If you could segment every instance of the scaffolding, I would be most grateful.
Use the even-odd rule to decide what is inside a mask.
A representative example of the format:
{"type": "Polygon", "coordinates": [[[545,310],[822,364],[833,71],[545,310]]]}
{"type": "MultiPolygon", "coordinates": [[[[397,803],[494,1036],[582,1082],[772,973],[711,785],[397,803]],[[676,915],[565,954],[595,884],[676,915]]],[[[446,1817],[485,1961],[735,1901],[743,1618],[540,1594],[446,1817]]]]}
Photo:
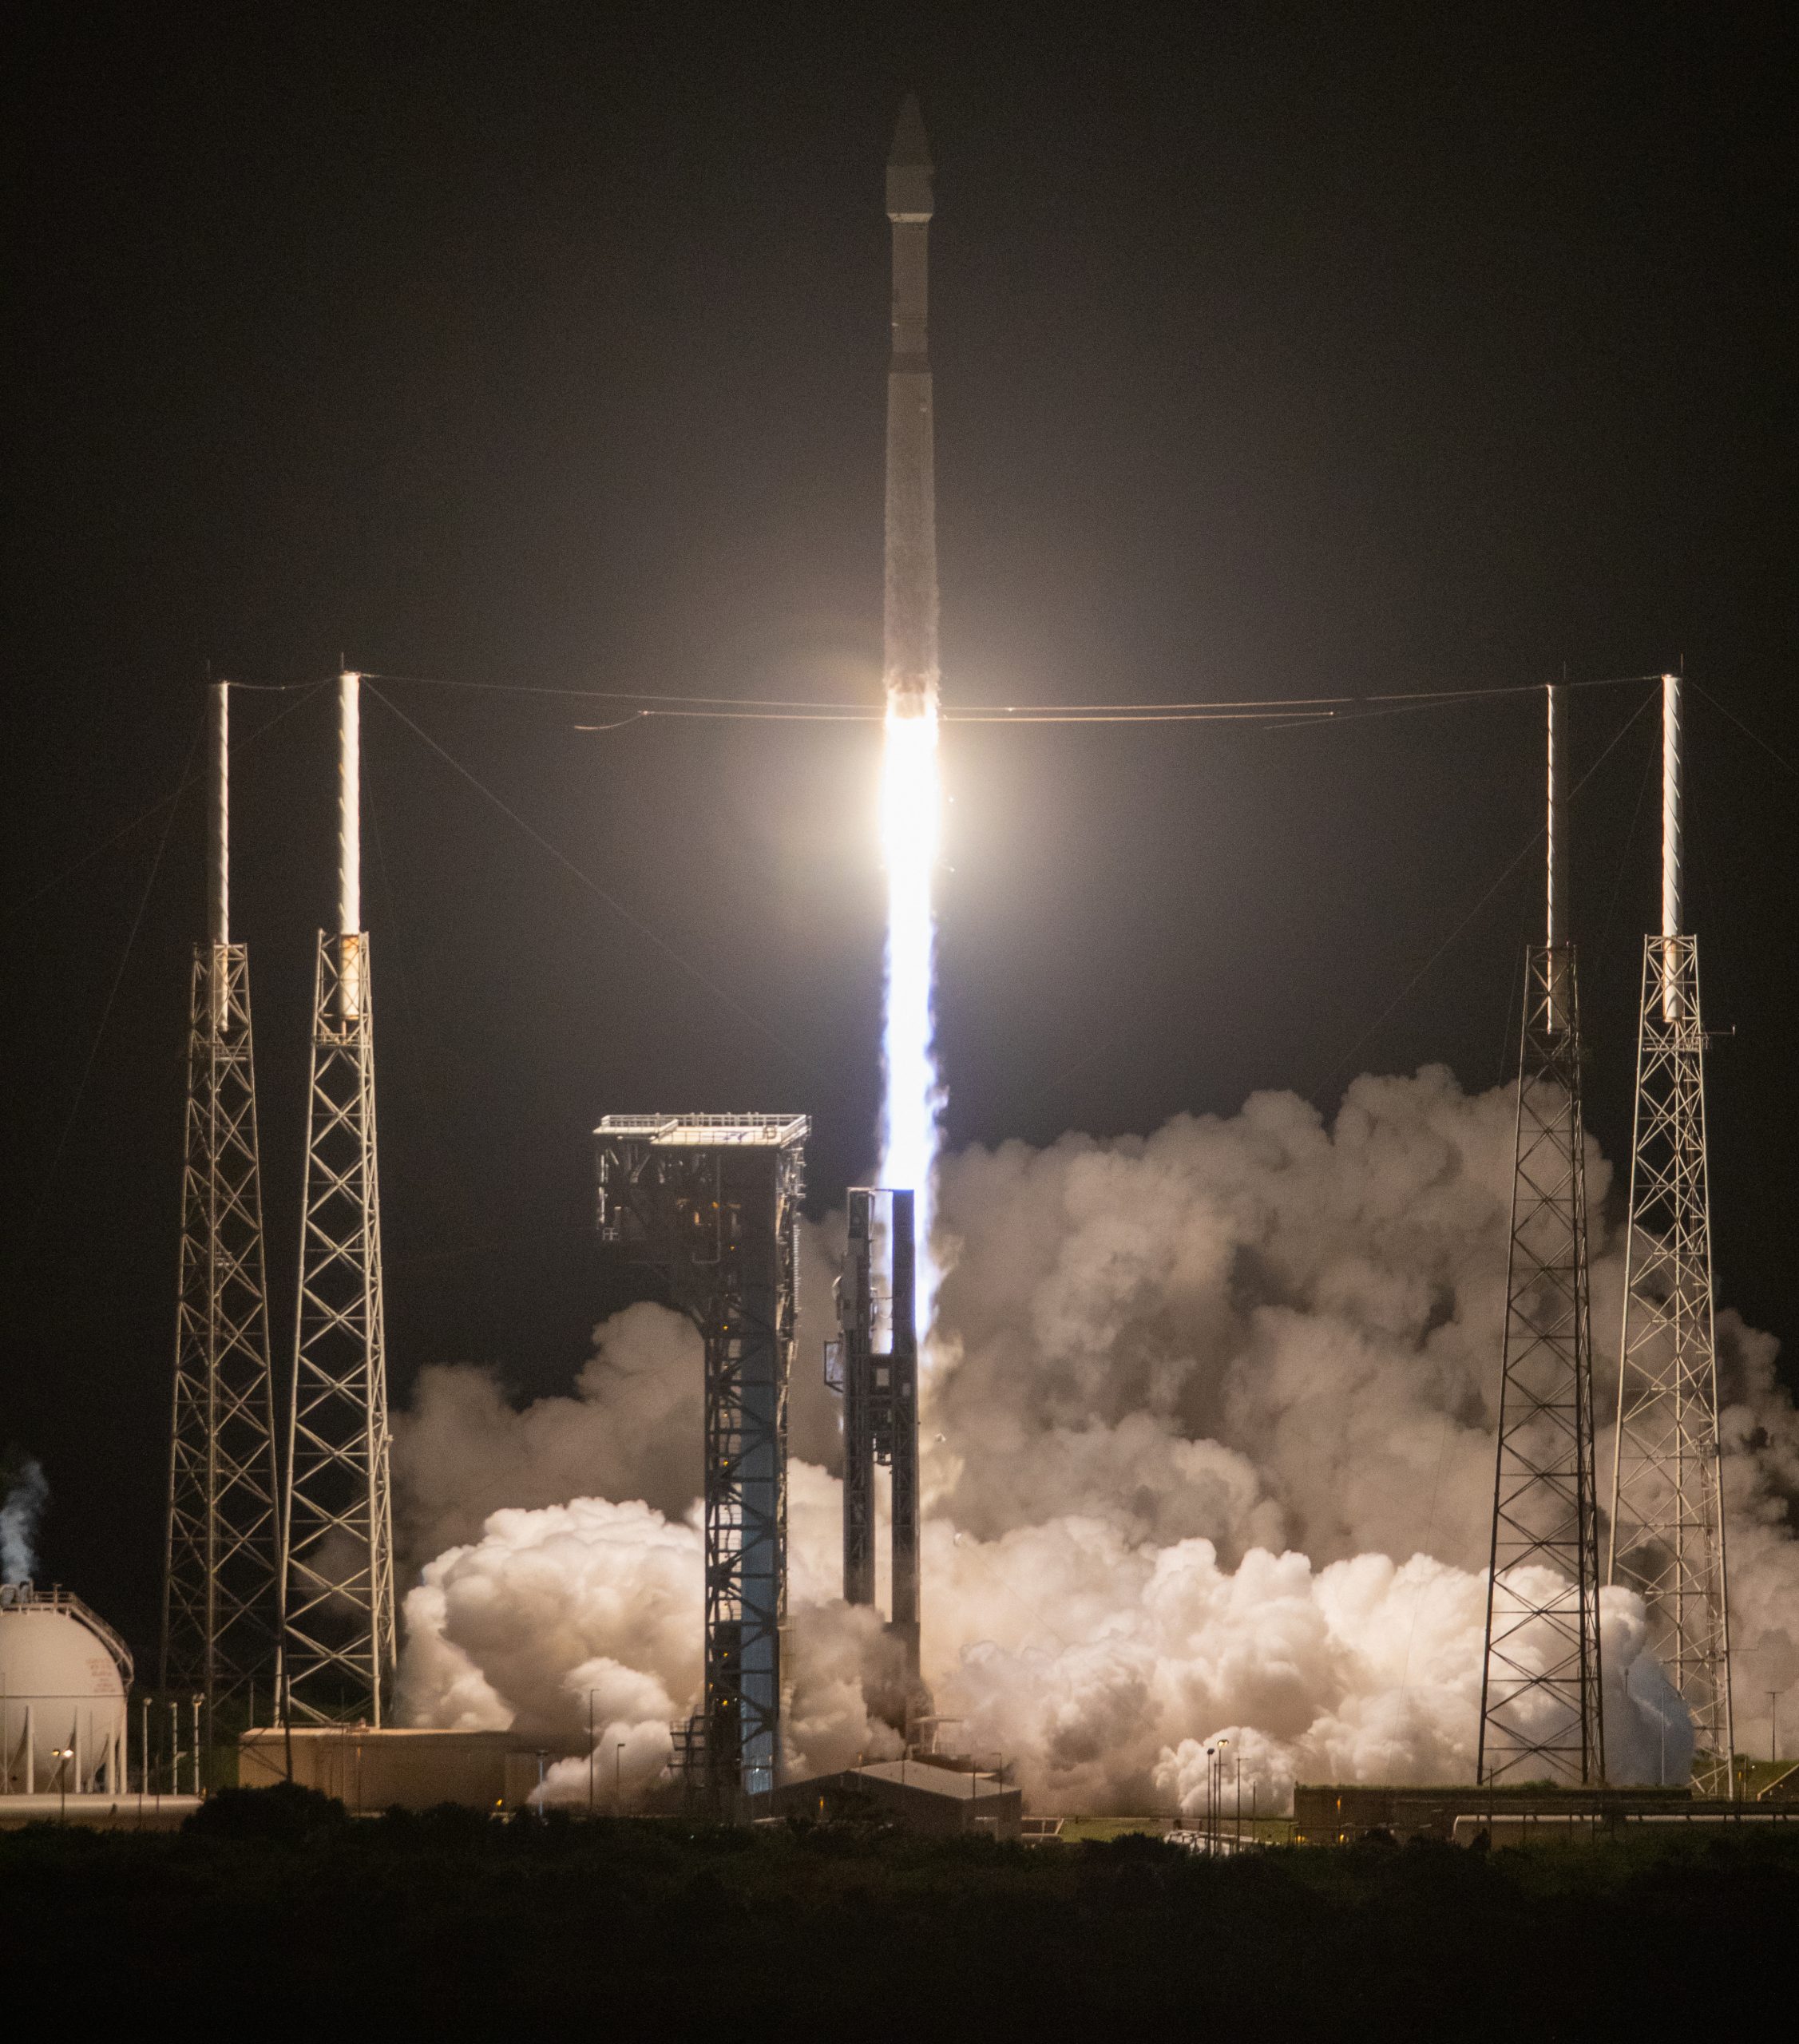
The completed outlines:
{"type": "Polygon", "coordinates": [[[1664,677],[1663,931],[1645,940],[1612,1502],[1609,1579],[1640,1594],[1646,1607],[1647,1641],[1686,1703],[1694,1729],[1696,1781],[1705,1793],[1732,1794],[1733,1736],[1725,1527],[1719,1448],[1702,1020],[1697,938],[1682,931],[1683,788],[1679,681],[1664,677]]]}
{"type": "Polygon", "coordinates": [[[1595,1785],[1604,1780],[1591,1332],[1578,992],[1574,947],[1566,937],[1566,894],[1559,860],[1566,836],[1564,691],[1549,691],[1548,941],[1528,949],[1517,1099],[1515,1160],[1477,1767],[1481,1783],[1544,1779],[1595,1785]]]}
{"type": "Polygon", "coordinates": [[[283,1547],[283,1714],[297,1721],[384,1723],[397,1649],[369,945],[360,923],[357,676],[340,683],[340,898],[339,933],[319,935],[293,1374],[287,1417],[283,1547]]]}
{"type": "Polygon", "coordinates": [[[600,1239],[629,1246],[636,1261],[656,1272],[703,1338],[704,1364],[703,1688],[700,1717],[682,1744],[684,1765],[703,1765],[706,1799],[720,1815],[741,1814],[747,1800],[771,1792],[779,1769],[787,1587],[787,1396],[794,1336],[797,1230],[808,1120],[798,1115],[608,1115],[595,1131],[600,1239]]]}
{"type": "Polygon", "coordinates": [[[230,941],[228,881],[228,683],[214,685],[208,939],[194,948],[188,1046],[184,1170],[160,1670],[160,1686],[198,1690],[209,1711],[272,1682],[278,1642],[279,1514],[247,946],[230,941]]]}

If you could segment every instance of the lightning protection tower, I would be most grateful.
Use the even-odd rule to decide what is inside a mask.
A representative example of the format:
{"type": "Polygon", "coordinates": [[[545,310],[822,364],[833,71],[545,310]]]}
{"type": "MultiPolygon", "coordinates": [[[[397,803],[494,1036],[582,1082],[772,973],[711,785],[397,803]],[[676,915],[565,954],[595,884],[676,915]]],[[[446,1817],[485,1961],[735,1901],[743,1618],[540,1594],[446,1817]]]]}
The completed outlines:
{"type": "Polygon", "coordinates": [[[826,1382],[842,1397],[844,1433],[843,1578],[846,1602],[872,1606],[876,1598],[875,1469],[890,1468],[890,1633],[900,1643],[904,1659],[903,1693],[894,1699],[892,1711],[903,1733],[928,1704],[920,1678],[920,1549],[914,1198],[911,1190],[853,1188],[849,1191],[846,1256],[838,1290],[840,1337],[826,1345],[826,1382]]]}
{"type": "Polygon", "coordinates": [[[1648,1641],[1688,1705],[1694,1729],[1696,1776],[1710,1793],[1731,1793],[1733,1748],[1725,1531],[1719,1457],[1702,1025],[1697,939],[1682,930],[1683,769],[1680,680],[1663,677],[1662,931],[1645,941],[1611,1519],[1610,1580],[1639,1591],[1647,1606],[1648,1641]]]}
{"type": "Polygon", "coordinates": [[[794,1332],[796,1236],[809,1120],[797,1115],[606,1116],[596,1131],[600,1238],[631,1246],[638,1261],[656,1271],[701,1335],[704,1357],[704,1616],[703,1705],[699,1724],[686,1728],[682,1743],[689,1769],[702,1768],[707,1798],[721,1814],[742,1812],[745,1800],[772,1790],[779,1761],[783,1653],[787,1605],[787,1396],[794,1332]]]}
{"type": "Polygon", "coordinates": [[[283,1551],[283,1707],[290,1721],[383,1722],[397,1649],[368,935],[360,929],[359,676],[346,673],[339,683],[339,916],[336,935],[319,934],[294,1368],[287,1416],[283,1551]]]}
{"type": "Polygon", "coordinates": [[[1477,1771],[1482,1783],[1550,1778],[1595,1785],[1604,1779],[1598,1605],[1599,1568],[1579,1012],[1574,945],[1567,939],[1563,861],[1567,837],[1565,689],[1548,690],[1547,941],[1528,949],[1516,1117],[1516,1149],[1477,1771]]]}
{"type": "Polygon", "coordinates": [[[271,1694],[278,1646],[279,1513],[247,946],[230,940],[228,850],[229,684],[212,688],[207,939],[195,947],[192,971],[160,1683],[200,1692],[210,1709],[248,1695],[258,1682],[271,1694]]]}

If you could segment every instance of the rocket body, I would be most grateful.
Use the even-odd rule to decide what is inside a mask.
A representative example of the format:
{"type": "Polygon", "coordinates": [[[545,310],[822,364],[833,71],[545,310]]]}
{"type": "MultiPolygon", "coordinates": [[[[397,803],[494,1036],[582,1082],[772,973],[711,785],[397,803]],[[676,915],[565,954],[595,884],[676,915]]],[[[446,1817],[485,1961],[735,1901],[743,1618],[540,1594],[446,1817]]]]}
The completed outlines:
{"type": "Polygon", "coordinates": [[[909,97],[901,111],[886,172],[886,206],[891,225],[893,273],[886,462],[885,617],[885,677],[890,712],[922,715],[935,708],[939,678],[932,377],[928,351],[928,234],[933,207],[929,150],[915,97],[909,97]]]}

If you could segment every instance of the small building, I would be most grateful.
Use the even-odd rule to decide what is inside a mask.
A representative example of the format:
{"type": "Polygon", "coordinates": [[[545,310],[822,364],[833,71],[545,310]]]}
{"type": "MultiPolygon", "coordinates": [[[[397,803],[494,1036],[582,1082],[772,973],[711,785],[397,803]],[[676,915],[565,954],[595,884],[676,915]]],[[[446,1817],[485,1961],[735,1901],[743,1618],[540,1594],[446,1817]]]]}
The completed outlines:
{"type": "Polygon", "coordinates": [[[509,1811],[527,1806],[549,1765],[569,1755],[563,1744],[545,1744],[513,1731],[317,1725],[254,1728],[240,1735],[238,1750],[240,1786],[258,1788],[288,1779],[339,1799],[353,1812],[376,1812],[394,1807],[419,1811],[450,1802],[492,1811],[509,1811]]]}
{"type": "Polygon", "coordinates": [[[995,1776],[909,1758],[865,1765],[783,1785],[774,1792],[773,1810],[777,1816],[814,1818],[822,1821],[885,1824],[925,1834],[942,1836],[974,1835],[1016,1842],[1022,1832],[1022,1792],[995,1776]]]}

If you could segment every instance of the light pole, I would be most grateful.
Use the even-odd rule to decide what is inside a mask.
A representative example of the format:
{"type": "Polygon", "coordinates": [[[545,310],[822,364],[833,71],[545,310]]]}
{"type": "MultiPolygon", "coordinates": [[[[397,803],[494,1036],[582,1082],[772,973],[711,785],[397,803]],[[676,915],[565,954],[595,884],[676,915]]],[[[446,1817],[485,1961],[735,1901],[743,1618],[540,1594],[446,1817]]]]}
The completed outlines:
{"type": "Polygon", "coordinates": [[[1228,1738],[1220,1738],[1216,1741],[1217,1757],[1217,1794],[1215,1804],[1215,1852],[1222,1852],[1222,1772],[1225,1763],[1224,1749],[1230,1743],[1228,1738]]]}
{"type": "Polygon", "coordinates": [[[1213,1782],[1215,1748],[1209,1746],[1204,1749],[1207,1765],[1207,1775],[1206,1836],[1207,1856],[1211,1856],[1213,1850],[1213,1782]]]}
{"type": "Polygon", "coordinates": [[[622,1813],[622,1758],[625,1741],[617,1741],[615,1751],[615,1804],[617,1812],[622,1813]]]}
{"type": "Polygon", "coordinates": [[[68,1747],[54,1750],[54,1756],[59,1761],[58,1777],[61,1792],[59,1821],[65,1824],[66,1816],[67,1773],[68,1763],[73,1757],[73,1748],[68,1747]]]}
{"type": "Polygon", "coordinates": [[[1771,1689],[1768,1692],[1770,1702],[1770,1765],[1777,1765],[1777,1701],[1781,1690],[1771,1689]]]}

